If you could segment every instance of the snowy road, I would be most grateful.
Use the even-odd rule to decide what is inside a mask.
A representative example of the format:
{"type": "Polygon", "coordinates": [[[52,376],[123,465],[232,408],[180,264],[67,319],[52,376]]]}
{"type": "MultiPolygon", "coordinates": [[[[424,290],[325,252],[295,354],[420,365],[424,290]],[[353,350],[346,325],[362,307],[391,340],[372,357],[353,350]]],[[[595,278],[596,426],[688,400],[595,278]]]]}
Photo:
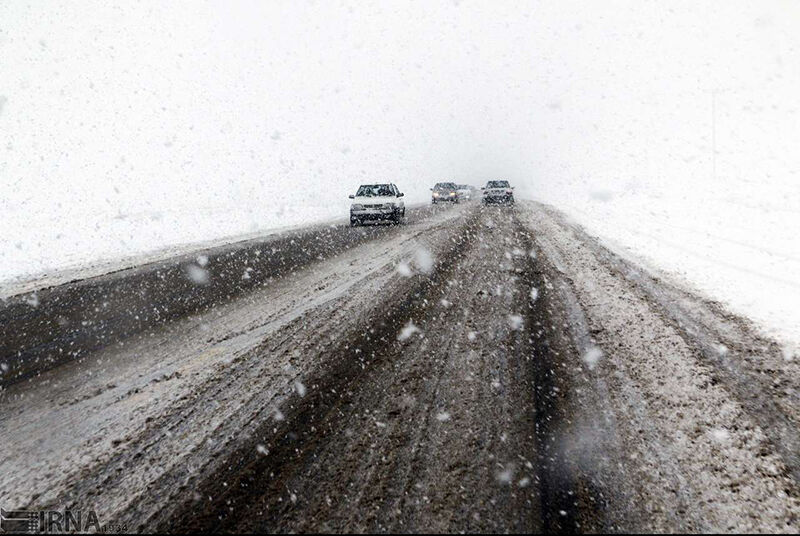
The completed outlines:
{"type": "MultiPolygon", "coordinates": [[[[7,386],[0,394],[0,504],[5,508],[71,507],[96,509],[102,523],[115,521],[133,530],[300,531],[751,531],[798,532],[800,526],[800,367],[742,320],[614,255],[551,209],[525,201],[512,208],[469,205],[416,211],[404,227],[329,230],[339,247],[325,255],[297,255],[290,269],[234,291],[195,296],[196,308],[177,309],[170,299],[171,320],[128,333],[107,326],[127,326],[118,313],[78,360],[59,360],[54,367],[7,386]]],[[[314,247],[299,239],[290,246],[305,251],[314,247]]],[[[13,340],[24,341],[24,328],[13,340]]]]}

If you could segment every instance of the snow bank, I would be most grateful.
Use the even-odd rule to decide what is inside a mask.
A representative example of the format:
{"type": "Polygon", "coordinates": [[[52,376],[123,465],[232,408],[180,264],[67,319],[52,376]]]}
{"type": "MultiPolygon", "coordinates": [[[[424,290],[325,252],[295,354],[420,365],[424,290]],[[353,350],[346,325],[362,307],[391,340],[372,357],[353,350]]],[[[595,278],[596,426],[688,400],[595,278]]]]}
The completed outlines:
{"type": "Polygon", "coordinates": [[[657,197],[646,194],[621,193],[609,202],[598,202],[590,198],[561,204],[561,208],[614,250],[660,271],[673,275],[710,298],[720,301],[738,314],[756,320],[767,333],[797,349],[800,345],[800,232],[800,200],[788,184],[785,192],[758,189],[748,196],[737,196],[723,190],[707,196],[674,194],[657,197]]]}

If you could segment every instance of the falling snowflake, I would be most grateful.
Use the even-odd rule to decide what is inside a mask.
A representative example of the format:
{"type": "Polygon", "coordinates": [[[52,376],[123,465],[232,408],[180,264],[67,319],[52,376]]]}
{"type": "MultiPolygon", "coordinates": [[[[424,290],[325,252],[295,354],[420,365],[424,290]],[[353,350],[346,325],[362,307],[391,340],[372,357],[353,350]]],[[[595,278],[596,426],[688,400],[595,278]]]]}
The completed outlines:
{"type": "Polygon", "coordinates": [[[496,477],[498,481],[502,484],[511,484],[514,474],[514,465],[510,465],[497,473],[496,477]]]}
{"type": "Polygon", "coordinates": [[[408,264],[404,262],[399,262],[396,268],[396,269],[399,274],[405,277],[409,277],[414,274],[408,264]]]}
{"type": "Polygon", "coordinates": [[[194,283],[200,285],[205,285],[209,283],[209,274],[207,270],[195,264],[191,264],[186,267],[186,273],[189,279],[194,283]]]}
{"type": "Polygon", "coordinates": [[[583,354],[582,358],[585,363],[590,370],[593,370],[600,359],[602,358],[603,354],[602,350],[596,346],[592,346],[583,354]]]}
{"type": "Polygon", "coordinates": [[[519,315],[508,315],[508,323],[512,330],[520,330],[523,325],[523,318],[519,315]]]}
{"type": "Polygon", "coordinates": [[[397,337],[397,340],[402,342],[406,340],[416,333],[421,333],[421,330],[416,326],[414,324],[412,320],[409,320],[407,324],[403,328],[397,337]]]}
{"type": "Polygon", "coordinates": [[[431,273],[434,267],[434,258],[431,253],[427,249],[423,247],[419,247],[415,252],[414,261],[415,265],[419,268],[421,272],[428,274],[431,273]]]}
{"type": "Polygon", "coordinates": [[[730,435],[728,431],[724,429],[714,429],[710,431],[710,433],[712,438],[716,441],[721,443],[725,442],[729,439],[730,435]]]}

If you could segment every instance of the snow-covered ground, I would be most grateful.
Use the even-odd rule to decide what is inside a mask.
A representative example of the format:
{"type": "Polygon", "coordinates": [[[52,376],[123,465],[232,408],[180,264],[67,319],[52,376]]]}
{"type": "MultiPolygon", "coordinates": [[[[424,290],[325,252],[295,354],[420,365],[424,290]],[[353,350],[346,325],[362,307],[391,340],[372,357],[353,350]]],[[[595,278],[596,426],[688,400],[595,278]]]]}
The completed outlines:
{"type": "Polygon", "coordinates": [[[787,356],[795,355],[800,347],[800,204],[800,192],[795,186],[784,192],[771,192],[772,196],[759,195],[764,190],[755,189],[750,196],[742,196],[730,191],[660,195],[625,192],[616,195],[609,192],[557,204],[561,209],[616,251],[642,260],[654,270],[669,274],[708,297],[722,302],[736,313],[754,320],[769,334],[787,344],[787,356]]]}
{"type": "Polygon", "coordinates": [[[584,2],[410,2],[401,6],[322,3],[207,2],[130,4],[88,0],[44,5],[17,1],[0,3],[0,285],[7,288],[35,276],[194,243],[328,220],[346,215],[348,198],[360,182],[393,181],[407,194],[407,203],[427,201],[430,185],[443,179],[480,185],[493,178],[507,178],[517,185],[517,196],[542,200],[561,208],[595,234],[675,275],[761,324],[778,338],[800,345],[799,187],[800,89],[800,5],[784,1],[616,2],[613,9],[584,2]]]}

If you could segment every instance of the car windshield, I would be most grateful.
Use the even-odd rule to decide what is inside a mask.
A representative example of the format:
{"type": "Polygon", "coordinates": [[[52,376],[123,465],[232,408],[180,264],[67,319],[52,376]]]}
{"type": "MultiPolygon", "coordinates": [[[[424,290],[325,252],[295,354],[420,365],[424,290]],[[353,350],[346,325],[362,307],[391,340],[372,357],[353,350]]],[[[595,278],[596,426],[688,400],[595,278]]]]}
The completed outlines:
{"type": "Polygon", "coordinates": [[[356,195],[362,197],[369,197],[390,196],[394,195],[389,184],[376,184],[374,185],[362,185],[358,190],[356,195]]]}
{"type": "Polygon", "coordinates": [[[453,183],[437,183],[434,187],[435,190],[455,190],[457,186],[453,183]]]}
{"type": "Polygon", "coordinates": [[[487,185],[487,188],[509,188],[509,183],[510,182],[502,180],[504,181],[489,181],[487,185]]]}

